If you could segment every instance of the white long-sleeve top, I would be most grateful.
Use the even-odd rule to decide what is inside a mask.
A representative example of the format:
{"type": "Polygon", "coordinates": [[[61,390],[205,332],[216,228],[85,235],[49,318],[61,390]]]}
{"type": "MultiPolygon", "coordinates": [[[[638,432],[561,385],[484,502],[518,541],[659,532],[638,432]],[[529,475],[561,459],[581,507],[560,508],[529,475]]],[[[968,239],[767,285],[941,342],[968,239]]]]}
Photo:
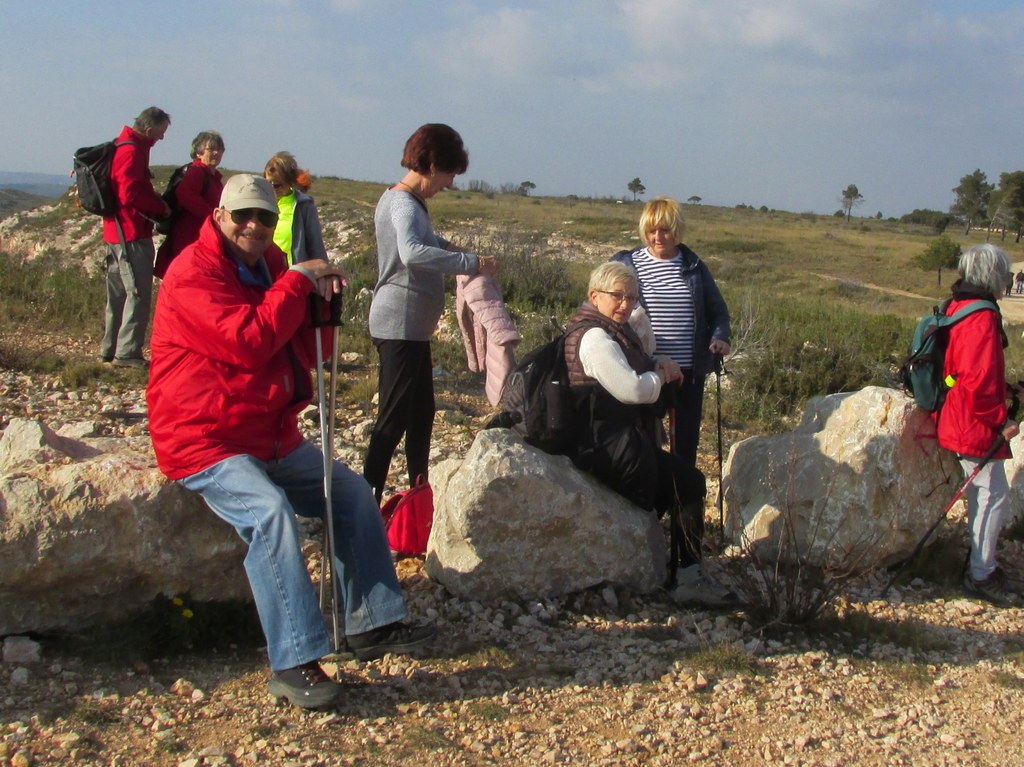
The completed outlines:
{"type": "Polygon", "coordinates": [[[625,404],[647,404],[655,402],[658,398],[663,382],[660,376],[654,370],[639,375],[629,364],[619,344],[601,328],[595,327],[590,329],[582,336],[578,349],[578,357],[585,373],[593,378],[617,400],[625,404]]]}

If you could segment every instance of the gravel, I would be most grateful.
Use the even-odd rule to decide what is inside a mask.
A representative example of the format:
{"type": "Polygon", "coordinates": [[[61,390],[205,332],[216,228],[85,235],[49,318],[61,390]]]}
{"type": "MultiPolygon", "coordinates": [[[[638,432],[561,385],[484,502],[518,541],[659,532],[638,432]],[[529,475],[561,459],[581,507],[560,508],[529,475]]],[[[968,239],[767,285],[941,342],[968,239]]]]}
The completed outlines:
{"type": "MultiPolygon", "coordinates": [[[[872,574],[852,584],[835,605],[836,618],[817,630],[756,627],[744,611],[718,613],[679,607],[663,594],[640,596],[606,587],[555,600],[485,604],[455,598],[425,577],[420,559],[399,561],[399,572],[414,616],[435,623],[441,634],[429,657],[394,657],[363,663],[341,654],[325,664],[349,685],[345,702],[331,710],[304,711],[273,700],[267,693],[265,652],[241,642],[223,649],[144,658],[126,649],[121,659],[100,659],[83,642],[52,637],[6,638],[0,670],[0,764],[15,767],[50,764],[194,767],[221,765],[519,765],[904,765],[1024,765],[1021,725],[1024,714],[1024,611],[965,599],[955,590],[918,579],[878,600],[886,574],[872,574]]],[[[145,435],[144,381],[128,372],[99,387],[68,392],[56,377],[0,370],[0,427],[16,416],[38,417],[53,428],[91,421],[97,434],[145,435]]],[[[436,423],[434,460],[464,452],[484,414],[480,399],[446,392],[436,423]]],[[[358,466],[370,423],[369,413],[343,408],[339,457],[358,466]]],[[[1024,551],[1019,541],[1005,540],[999,555],[1010,574],[1024,573],[1024,551]]],[[[307,546],[313,573],[320,557],[314,535],[307,546]]],[[[953,525],[946,535],[962,539],[962,526],[953,525]]],[[[399,459],[393,477],[405,470],[399,459]]]]}

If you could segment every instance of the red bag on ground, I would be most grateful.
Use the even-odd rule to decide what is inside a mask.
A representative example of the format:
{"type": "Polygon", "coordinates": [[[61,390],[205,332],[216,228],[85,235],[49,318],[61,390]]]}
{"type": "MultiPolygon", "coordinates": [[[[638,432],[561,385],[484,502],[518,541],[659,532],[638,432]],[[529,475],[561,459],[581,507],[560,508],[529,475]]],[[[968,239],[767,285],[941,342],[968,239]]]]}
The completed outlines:
{"type": "Polygon", "coordinates": [[[432,489],[425,477],[419,476],[413,488],[396,494],[389,499],[381,509],[390,550],[401,554],[411,556],[419,556],[425,553],[432,524],[433,512],[433,498],[432,489]]]}

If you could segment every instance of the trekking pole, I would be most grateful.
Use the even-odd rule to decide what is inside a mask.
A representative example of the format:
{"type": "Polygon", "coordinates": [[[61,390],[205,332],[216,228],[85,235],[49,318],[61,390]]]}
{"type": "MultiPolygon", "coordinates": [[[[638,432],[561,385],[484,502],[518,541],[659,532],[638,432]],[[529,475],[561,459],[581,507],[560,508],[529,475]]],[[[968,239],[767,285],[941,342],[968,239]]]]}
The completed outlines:
{"type": "Polygon", "coordinates": [[[333,294],[330,301],[330,310],[328,319],[323,319],[322,298],[316,291],[310,295],[310,309],[315,338],[317,386],[320,407],[319,412],[321,443],[323,456],[325,509],[319,596],[320,608],[323,613],[329,599],[331,607],[334,653],[340,650],[340,624],[336,582],[333,507],[332,497],[334,429],[337,383],[337,369],[339,330],[341,325],[342,297],[340,292],[333,294]],[[321,327],[334,327],[331,361],[331,389],[329,399],[325,396],[325,380],[323,343],[321,327]]]}
{"type": "MultiPolygon", "coordinates": [[[[679,518],[680,511],[679,494],[673,476],[673,491],[674,495],[670,515],[670,539],[669,572],[667,580],[668,589],[674,588],[676,584],[678,566],[681,560],[682,538],[681,520],[679,518]]],[[[678,384],[672,384],[668,390],[667,399],[667,404],[669,419],[669,450],[672,455],[676,456],[676,407],[677,393],[679,388],[678,384]]]]}
{"type": "Polygon", "coordinates": [[[717,440],[718,486],[716,505],[718,509],[720,527],[719,532],[719,551],[723,550],[725,537],[724,530],[723,483],[723,448],[722,425],[721,392],[721,377],[729,373],[724,366],[724,356],[717,352],[714,356],[714,369],[716,378],[717,440]]]}
{"type": "MultiPolygon", "coordinates": [[[[896,580],[910,562],[917,557],[931,536],[944,519],[952,507],[966,491],[980,472],[1006,442],[1005,437],[1001,432],[992,445],[975,468],[965,480],[956,493],[907,558],[902,561],[880,594],[880,598],[884,598],[896,580]]],[[[1024,388],[1024,381],[1018,381],[1016,385],[1009,386],[1012,403],[1007,412],[1008,418],[1015,421],[1021,404],[1020,396],[1024,388]]]]}

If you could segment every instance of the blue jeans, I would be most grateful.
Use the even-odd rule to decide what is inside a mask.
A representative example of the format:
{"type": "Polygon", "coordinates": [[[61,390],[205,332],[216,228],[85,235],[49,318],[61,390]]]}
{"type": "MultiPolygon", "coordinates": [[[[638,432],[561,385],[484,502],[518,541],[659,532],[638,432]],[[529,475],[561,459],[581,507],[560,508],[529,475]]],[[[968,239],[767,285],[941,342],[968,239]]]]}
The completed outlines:
{"type": "MultiPolygon", "coordinates": [[[[284,458],[266,463],[247,455],[232,456],[179,481],[185,487],[200,494],[215,514],[232,525],[248,546],[244,564],[267,643],[271,669],[281,671],[321,657],[331,652],[331,643],[301,549],[301,542],[295,515],[322,518],[325,507],[323,488],[323,455],[317,447],[305,441],[284,458]]],[[[333,466],[332,500],[335,538],[335,587],[347,634],[361,633],[404,619],[408,614],[387,544],[380,512],[367,481],[337,460],[333,466]]]]}

